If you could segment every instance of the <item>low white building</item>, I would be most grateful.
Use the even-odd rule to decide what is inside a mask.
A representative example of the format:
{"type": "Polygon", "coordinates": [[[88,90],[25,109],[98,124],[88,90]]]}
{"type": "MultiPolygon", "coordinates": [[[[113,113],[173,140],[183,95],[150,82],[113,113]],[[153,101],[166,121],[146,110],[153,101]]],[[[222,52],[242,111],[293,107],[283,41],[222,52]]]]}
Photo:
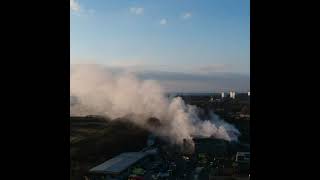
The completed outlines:
{"type": "Polygon", "coordinates": [[[86,175],[86,180],[122,180],[127,179],[131,172],[133,167],[138,164],[145,164],[148,160],[148,158],[147,158],[150,154],[150,152],[126,152],[128,153],[123,153],[89,170],[89,172],[87,176],[86,175]]]}

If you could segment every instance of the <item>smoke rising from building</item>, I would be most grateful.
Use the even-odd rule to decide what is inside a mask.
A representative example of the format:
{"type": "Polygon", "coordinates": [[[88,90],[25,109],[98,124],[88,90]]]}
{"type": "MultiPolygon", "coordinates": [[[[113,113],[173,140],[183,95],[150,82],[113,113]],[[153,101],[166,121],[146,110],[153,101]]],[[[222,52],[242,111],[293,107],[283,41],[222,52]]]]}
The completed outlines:
{"type": "Polygon", "coordinates": [[[71,68],[71,74],[70,95],[77,98],[77,103],[70,106],[71,114],[76,115],[87,115],[91,114],[107,116],[111,119],[116,119],[122,117],[128,117],[129,120],[138,125],[151,131],[160,136],[164,136],[169,137],[171,142],[177,144],[183,144],[184,139],[190,140],[194,137],[213,137],[223,139],[230,141],[237,141],[240,132],[233,126],[220,119],[213,114],[211,119],[205,120],[201,120],[198,115],[198,109],[194,106],[186,104],[180,97],[166,98],[164,90],[156,81],[150,80],[138,80],[135,75],[131,73],[113,73],[105,67],[98,65],[73,65],[71,68]],[[150,117],[156,118],[160,121],[161,127],[157,128],[151,127],[147,122],[150,117]]]}

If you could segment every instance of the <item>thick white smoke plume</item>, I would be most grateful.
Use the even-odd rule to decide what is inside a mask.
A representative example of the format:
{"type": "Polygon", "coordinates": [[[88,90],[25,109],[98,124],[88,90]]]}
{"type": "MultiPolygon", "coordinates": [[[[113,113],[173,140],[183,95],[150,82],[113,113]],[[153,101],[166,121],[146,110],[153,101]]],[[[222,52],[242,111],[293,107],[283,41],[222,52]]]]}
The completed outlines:
{"type": "Polygon", "coordinates": [[[113,73],[105,67],[97,65],[75,65],[71,67],[71,96],[75,96],[78,101],[75,105],[71,106],[71,114],[78,114],[87,115],[89,114],[104,115],[114,119],[121,117],[129,116],[130,121],[144,128],[146,128],[161,136],[169,137],[172,143],[183,144],[183,139],[190,140],[194,137],[214,137],[231,141],[238,139],[239,131],[231,125],[213,116],[210,120],[201,120],[198,116],[198,109],[194,106],[188,105],[179,97],[170,99],[166,97],[163,88],[157,82],[150,80],[140,80],[130,73],[113,73]],[[148,125],[148,118],[154,117],[160,120],[161,128],[153,128],[148,125]]]}

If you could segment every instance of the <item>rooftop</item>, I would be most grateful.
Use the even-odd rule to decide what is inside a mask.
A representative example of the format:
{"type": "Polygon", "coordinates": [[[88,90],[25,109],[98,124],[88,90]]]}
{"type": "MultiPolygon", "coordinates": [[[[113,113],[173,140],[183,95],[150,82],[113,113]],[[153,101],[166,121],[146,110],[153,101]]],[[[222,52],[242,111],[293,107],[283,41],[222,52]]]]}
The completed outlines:
{"type": "Polygon", "coordinates": [[[143,158],[148,155],[148,153],[140,152],[126,152],[128,153],[123,153],[91,169],[90,168],[90,172],[97,173],[115,174],[120,173],[143,158]]]}

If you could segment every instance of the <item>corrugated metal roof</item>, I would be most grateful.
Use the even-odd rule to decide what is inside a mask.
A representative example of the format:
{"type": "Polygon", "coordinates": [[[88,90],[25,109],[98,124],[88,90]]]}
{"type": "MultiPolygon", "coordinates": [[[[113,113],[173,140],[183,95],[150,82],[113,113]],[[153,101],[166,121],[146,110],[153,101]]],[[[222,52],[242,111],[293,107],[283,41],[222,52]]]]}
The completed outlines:
{"type": "Polygon", "coordinates": [[[101,173],[112,173],[112,174],[116,173],[120,173],[141,159],[148,155],[147,153],[141,152],[126,152],[128,153],[123,153],[101,164],[91,169],[90,168],[90,172],[101,173]]]}

